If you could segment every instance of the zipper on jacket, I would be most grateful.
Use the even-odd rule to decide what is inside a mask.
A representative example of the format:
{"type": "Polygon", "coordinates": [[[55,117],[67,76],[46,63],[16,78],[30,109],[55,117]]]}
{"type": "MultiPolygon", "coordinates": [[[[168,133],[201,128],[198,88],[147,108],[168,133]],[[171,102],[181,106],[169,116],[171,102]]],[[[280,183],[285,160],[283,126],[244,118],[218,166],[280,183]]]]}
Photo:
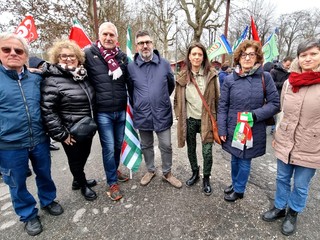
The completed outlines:
{"type": "Polygon", "coordinates": [[[32,123],[30,114],[26,99],[23,89],[22,88],[21,81],[19,78],[18,82],[21,94],[22,95],[25,107],[27,116],[28,118],[28,122],[30,137],[30,141],[33,147],[33,138],[32,123]]]}

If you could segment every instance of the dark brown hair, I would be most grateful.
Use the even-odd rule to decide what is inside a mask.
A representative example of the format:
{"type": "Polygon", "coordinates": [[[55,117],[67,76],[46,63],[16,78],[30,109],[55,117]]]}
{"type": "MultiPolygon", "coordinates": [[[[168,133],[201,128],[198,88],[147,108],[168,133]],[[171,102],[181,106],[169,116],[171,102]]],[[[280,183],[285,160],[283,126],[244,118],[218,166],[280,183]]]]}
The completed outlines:
{"type": "Polygon", "coordinates": [[[255,49],[256,57],[257,55],[256,63],[258,63],[263,64],[263,60],[264,60],[263,56],[262,47],[260,43],[256,41],[252,40],[244,40],[239,46],[234,53],[234,61],[235,65],[240,65],[239,61],[240,63],[241,54],[245,52],[247,48],[252,47],[255,49]]]}
{"type": "Polygon", "coordinates": [[[187,67],[187,71],[189,76],[192,76],[192,71],[191,73],[192,68],[191,61],[190,63],[189,56],[190,54],[192,49],[196,47],[200,48],[202,50],[203,54],[203,60],[202,64],[201,64],[204,70],[204,75],[207,75],[210,70],[210,65],[207,53],[205,48],[204,45],[199,42],[193,42],[189,45],[185,61],[187,67]]]}

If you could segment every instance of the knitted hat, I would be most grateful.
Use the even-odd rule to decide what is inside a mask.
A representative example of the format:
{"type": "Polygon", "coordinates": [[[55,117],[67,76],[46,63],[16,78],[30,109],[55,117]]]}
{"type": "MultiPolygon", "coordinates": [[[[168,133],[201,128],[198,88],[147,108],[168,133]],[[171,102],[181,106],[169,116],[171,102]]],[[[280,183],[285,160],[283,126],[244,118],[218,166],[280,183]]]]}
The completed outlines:
{"type": "Polygon", "coordinates": [[[42,64],[46,61],[37,57],[30,57],[29,60],[29,67],[32,68],[37,68],[42,65],[42,64]]]}

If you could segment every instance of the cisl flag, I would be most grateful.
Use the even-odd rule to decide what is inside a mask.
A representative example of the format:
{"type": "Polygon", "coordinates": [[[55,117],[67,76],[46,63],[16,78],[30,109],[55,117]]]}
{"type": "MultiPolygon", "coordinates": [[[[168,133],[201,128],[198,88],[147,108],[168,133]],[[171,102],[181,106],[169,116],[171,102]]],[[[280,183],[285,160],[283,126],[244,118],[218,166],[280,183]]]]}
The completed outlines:
{"type": "Polygon", "coordinates": [[[91,45],[91,41],[84,31],[81,25],[77,20],[73,20],[73,26],[71,29],[71,31],[69,37],[70,40],[74,40],[82,49],[86,47],[87,46],[91,45]]]}
{"type": "Polygon", "coordinates": [[[38,38],[37,30],[36,29],[34,20],[32,16],[30,15],[29,15],[25,17],[25,18],[20,24],[15,31],[16,34],[21,36],[23,37],[30,43],[34,41],[38,38]]]}

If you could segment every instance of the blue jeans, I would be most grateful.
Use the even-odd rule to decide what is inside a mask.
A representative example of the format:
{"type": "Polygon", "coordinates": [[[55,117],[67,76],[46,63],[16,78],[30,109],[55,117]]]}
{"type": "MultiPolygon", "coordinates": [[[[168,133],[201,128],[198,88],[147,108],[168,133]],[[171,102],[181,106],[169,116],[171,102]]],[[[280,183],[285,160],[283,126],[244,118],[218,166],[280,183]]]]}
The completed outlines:
{"type": "Polygon", "coordinates": [[[282,161],[278,159],[277,162],[277,170],[276,187],[275,200],[274,204],[276,208],[280,209],[284,209],[288,206],[293,210],[297,212],[302,212],[306,205],[309,190],[309,186],[312,178],[315,175],[316,169],[309,168],[290,164],[286,164],[282,161]],[[292,176],[294,180],[292,189],[291,182],[292,176]]]}
{"type": "Polygon", "coordinates": [[[244,193],[245,191],[246,185],[248,181],[250,173],[251,167],[251,159],[245,159],[239,158],[233,155],[232,154],[231,161],[231,170],[232,184],[235,192],[240,193],[244,193]]]}
{"type": "Polygon", "coordinates": [[[99,112],[97,115],[98,130],[102,149],[103,163],[107,180],[107,184],[110,186],[118,182],[117,174],[117,170],[120,162],[120,157],[121,149],[124,137],[126,111],[121,111],[119,112],[99,112]]]}
{"type": "Polygon", "coordinates": [[[36,174],[36,183],[38,190],[38,197],[40,201],[40,206],[43,207],[51,203],[56,197],[56,188],[51,176],[51,161],[49,145],[49,138],[48,141],[37,145],[33,148],[29,149],[27,148],[16,150],[0,150],[0,170],[3,176],[3,180],[9,187],[14,210],[20,217],[20,221],[26,222],[36,217],[38,213],[38,209],[36,207],[36,201],[27,188],[26,184],[27,172],[29,168],[28,163],[30,158],[34,173],[36,174]]]}

